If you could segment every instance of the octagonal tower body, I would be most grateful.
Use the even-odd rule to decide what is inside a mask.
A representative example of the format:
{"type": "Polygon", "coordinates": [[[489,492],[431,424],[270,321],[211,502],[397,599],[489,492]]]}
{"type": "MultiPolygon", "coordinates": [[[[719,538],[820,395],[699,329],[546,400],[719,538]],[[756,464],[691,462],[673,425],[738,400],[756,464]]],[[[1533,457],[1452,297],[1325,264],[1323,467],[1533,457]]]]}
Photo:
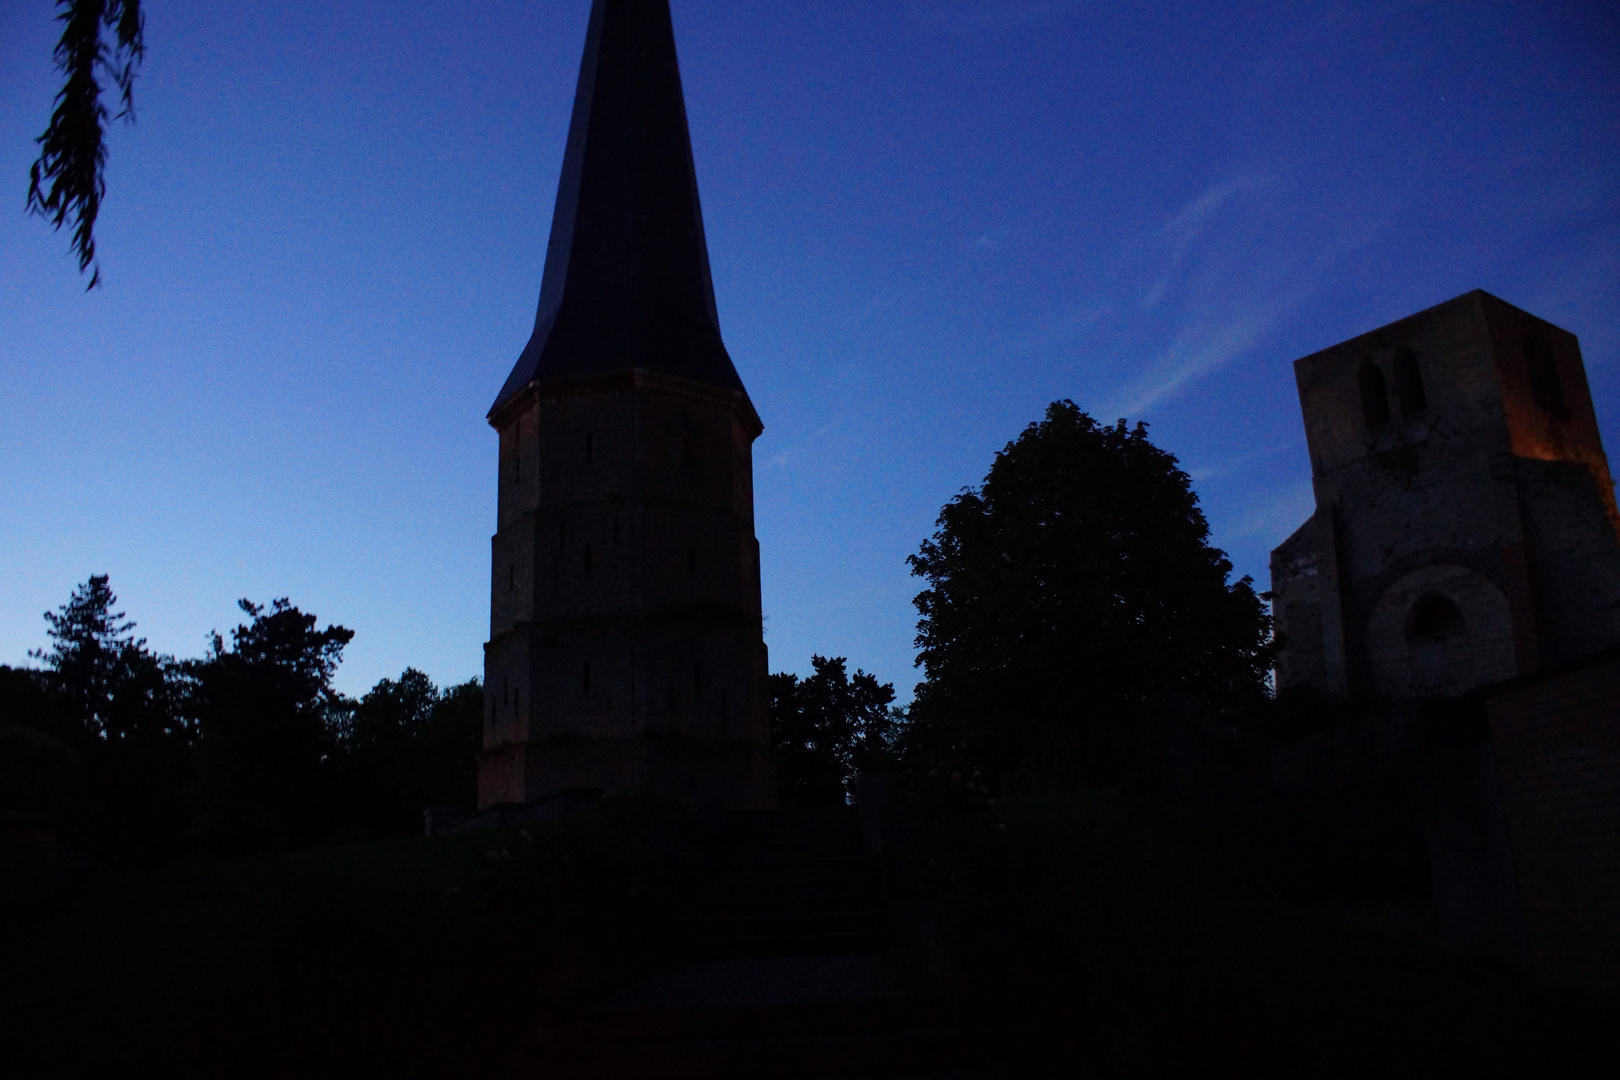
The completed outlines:
{"type": "Polygon", "coordinates": [[[594,0],[533,335],[488,415],[500,435],[498,529],[492,544],[491,637],[486,649],[485,747],[479,777],[479,805],[527,801],[572,787],[644,792],[698,806],[760,808],[774,803],[757,544],[753,524],[751,444],[763,428],[720,337],[667,0],[594,0]]]}

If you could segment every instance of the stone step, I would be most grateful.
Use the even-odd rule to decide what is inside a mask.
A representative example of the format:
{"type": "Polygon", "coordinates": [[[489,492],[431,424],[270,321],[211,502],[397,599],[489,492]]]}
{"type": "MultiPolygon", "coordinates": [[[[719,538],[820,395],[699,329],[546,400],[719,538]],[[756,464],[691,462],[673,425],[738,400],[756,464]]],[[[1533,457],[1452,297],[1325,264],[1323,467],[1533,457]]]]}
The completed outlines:
{"type": "Polygon", "coordinates": [[[962,1057],[959,1039],[951,1027],[859,1032],[833,1031],[787,1038],[746,1037],[684,1040],[661,1043],[637,1042],[610,1042],[579,1048],[575,1053],[552,1053],[537,1061],[527,1075],[555,1080],[694,1080],[711,1077],[802,1078],[936,1076],[959,1065],[962,1057]]]}
{"type": "Polygon", "coordinates": [[[713,958],[732,958],[801,957],[881,950],[887,944],[887,933],[882,930],[842,930],[826,932],[801,932],[790,934],[765,933],[753,935],[723,934],[701,938],[697,942],[703,955],[713,958]]]}
{"type": "Polygon", "coordinates": [[[748,918],[780,916],[802,917],[823,914],[833,915],[857,912],[882,912],[885,908],[881,893],[864,890],[819,890],[760,896],[754,895],[715,896],[691,905],[686,913],[689,920],[748,918]]]}
{"type": "Polygon", "coordinates": [[[731,897],[757,897],[761,898],[840,893],[880,895],[882,891],[882,876],[873,868],[850,868],[817,867],[813,868],[781,868],[775,871],[702,874],[686,882],[686,894],[694,904],[731,897]]]}
{"type": "Polygon", "coordinates": [[[585,1011],[572,1020],[558,1044],[610,1042],[665,1042],[673,1040],[754,1037],[781,1039],[825,1033],[830,1030],[857,1033],[908,1027],[937,1027],[950,1024],[951,1014],[945,1002],[934,998],[893,997],[887,999],[796,1004],[788,1003],[692,1007],[677,1005],[651,1005],[629,1008],[604,1007],[585,1011]]]}
{"type": "Polygon", "coordinates": [[[612,1080],[685,1080],[703,1077],[791,1077],[815,1080],[898,1077],[968,1080],[967,1057],[954,1026],[954,1014],[944,999],[915,994],[881,953],[857,953],[818,958],[758,959],[704,962],[651,974],[617,991],[595,1005],[556,1017],[530,1034],[513,1076],[612,1080]]]}

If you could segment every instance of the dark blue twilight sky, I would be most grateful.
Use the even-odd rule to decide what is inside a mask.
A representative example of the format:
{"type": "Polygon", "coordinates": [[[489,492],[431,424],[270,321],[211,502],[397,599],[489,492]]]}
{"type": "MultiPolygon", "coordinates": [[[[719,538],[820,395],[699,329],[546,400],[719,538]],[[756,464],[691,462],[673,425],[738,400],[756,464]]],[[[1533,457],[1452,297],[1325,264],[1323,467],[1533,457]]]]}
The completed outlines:
{"type": "MultiPolygon", "coordinates": [[[[755,489],[772,669],[807,670],[810,653],[842,654],[910,694],[915,581],[904,564],[952,493],[981,479],[994,453],[1057,397],[1104,417],[1141,418],[1192,474],[1219,544],[1264,585],[1267,552],[1310,512],[1309,474],[1290,361],[1478,286],[1578,333],[1611,452],[1620,439],[1620,4],[1590,3],[1091,3],[1054,0],[818,0],[814,3],[675,0],[673,7],[723,330],[767,430],[756,445],[755,489]]],[[[413,664],[443,682],[481,671],[497,442],[482,417],[530,331],[589,0],[231,4],[150,0],[137,126],[115,130],[100,241],[105,287],[87,296],[60,236],[22,213],[27,170],[54,91],[50,0],[13,0],[0,20],[0,314],[0,662],[18,663],[45,639],[41,613],[103,570],[154,647],[197,656],[210,629],[234,626],[236,597],[282,597],[358,631],[338,683],[354,693],[413,664]]]]}

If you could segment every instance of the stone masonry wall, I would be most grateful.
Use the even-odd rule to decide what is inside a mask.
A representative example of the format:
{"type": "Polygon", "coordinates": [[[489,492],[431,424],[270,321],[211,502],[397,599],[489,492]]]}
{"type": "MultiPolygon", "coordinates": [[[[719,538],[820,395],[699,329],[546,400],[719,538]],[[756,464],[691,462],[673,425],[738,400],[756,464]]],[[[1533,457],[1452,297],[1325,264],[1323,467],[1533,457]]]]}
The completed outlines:
{"type": "Polygon", "coordinates": [[[1515,684],[1488,694],[1487,703],[1532,968],[1540,978],[1553,982],[1607,989],[1620,988],[1620,650],[1613,650],[1577,667],[1515,684]]]}

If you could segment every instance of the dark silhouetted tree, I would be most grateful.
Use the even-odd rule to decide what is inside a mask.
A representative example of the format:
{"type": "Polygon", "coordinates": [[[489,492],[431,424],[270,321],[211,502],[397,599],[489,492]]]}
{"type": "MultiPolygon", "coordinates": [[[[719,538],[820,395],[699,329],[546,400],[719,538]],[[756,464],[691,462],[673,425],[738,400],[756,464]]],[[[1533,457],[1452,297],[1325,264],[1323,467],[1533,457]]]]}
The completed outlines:
{"type": "Polygon", "coordinates": [[[483,694],[478,680],[439,690],[424,673],[409,668],[396,680],[383,679],[349,710],[341,729],[341,778],[343,826],[358,834],[412,834],[422,830],[422,809],[432,805],[472,806],[476,801],[476,766],[482,739],[483,694]]]}
{"type": "Polygon", "coordinates": [[[893,706],[895,695],[892,684],[879,684],[874,676],[857,669],[852,677],[846,674],[846,658],[812,657],[813,674],[803,680],[788,672],[770,676],[772,727],[780,798],[784,805],[839,805],[853,795],[856,776],[862,770],[886,762],[903,717],[893,706]]]}
{"type": "Polygon", "coordinates": [[[136,69],[144,55],[143,17],[139,0],[59,0],[59,18],[64,30],[54,52],[56,66],[65,78],[46,130],[37,140],[41,154],[31,167],[26,207],[48,220],[56,230],[70,222],[81,273],[93,267],[88,289],[100,284],[93,230],[105,192],[106,130],[110,113],[102,97],[101,75],[109,78],[118,92],[118,112],[111,117],[134,121],[133,86],[136,69]]]}
{"type": "Polygon", "coordinates": [[[318,631],[316,616],[302,612],[283,597],[267,608],[244,599],[238,603],[252,621],[233,630],[230,648],[216,632],[210,656],[186,665],[191,684],[191,708],[201,728],[197,760],[199,809],[198,829],[206,843],[236,849],[303,843],[318,836],[332,817],[332,793],[323,768],[338,748],[339,721],[347,704],[330,684],[353,631],[335,624],[318,631]]]}
{"type": "Polygon", "coordinates": [[[141,664],[125,654],[145,647],[130,635],[135,626],[122,612],[112,611],[117,602],[106,575],[92,575],[58,611],[45,613],[51,648],[33,651],[29,656],[42,662],[55,676],[55,683],[64,696],[75,739],[105,737],[113,725],[114,699],[124,675],[141,664]]]}
{"type": "Polygon", "coordinates": [[[155,655],[129,632],[136,626],[120,612],[107,575],[92,575],[57,612],[45,613],[51,646],[30,655],[46,664],[43,673],[15,673],[10,680],[17,704],[31,700],[36,715],[30,725],[60,739],[84,760],[91,788],[124,830],[153,849],[167,849],[177,843],[188,816],[184,795],[193,730],[182,718],[180,668],[170,657],[155,655]],[[23,680],[35,683],[30,694],[23,680]]]}
{"type": "Polygon", "coordinates": [[[915,744],[983,768],[1001,788],[1111,782],[1134,765],[1140,746],[1139,725],[1145,703],[1162,691],[1183,691],[1218,709],[1239,709],[1265,699],[1270,658],[1270,619],[1249,578],[1229,582],[1232,564],[1209,542],[1209,530],[1187,478],[1172,455],[1150,444],[1144,425],[1099,425],[1070,401],[1059,401],[996,456],[981,488],[964,490],[941,510],[937,531],[908,562],[929,586],[917,596],[919,662],[926,674],[911,711],[915,744]]]}

